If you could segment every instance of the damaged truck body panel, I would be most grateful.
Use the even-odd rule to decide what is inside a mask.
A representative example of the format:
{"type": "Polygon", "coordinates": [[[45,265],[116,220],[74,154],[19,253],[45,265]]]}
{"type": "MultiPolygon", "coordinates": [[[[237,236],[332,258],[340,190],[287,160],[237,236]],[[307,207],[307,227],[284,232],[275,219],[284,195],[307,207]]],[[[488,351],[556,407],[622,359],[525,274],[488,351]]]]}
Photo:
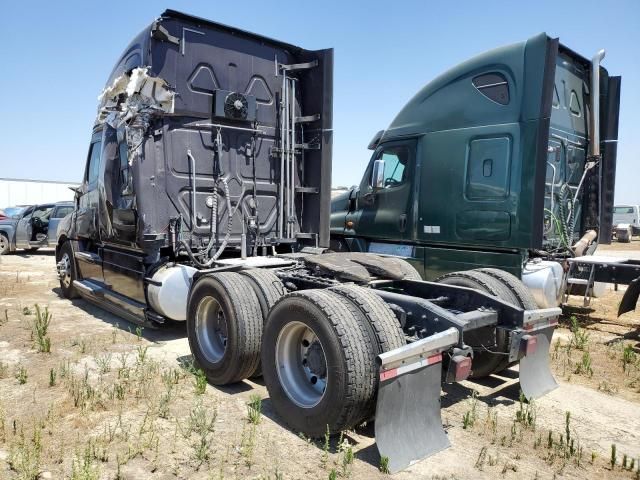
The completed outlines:
{"type": "Polygon", "coordinates": [[[331,134],[332,50],[313,52],[172,11],[168,11],[135,39],[114,69],[100,99],[90,157],[96,157],[97,182],[94,189],[93,170],[86,172],[82,196],[95,192],[94,228],[91,238],[116,245],[139,249],[144,255],[159,258],[161,250],[181,239],[196,253],[214,235],[226,239],[231,251],[239,250],[249,236],[255,237],[252,247],[278,249],[303,237],[311,246],[328,245],[328,204],[331,169],[331,134]],[[287,179],[284,205],[276,201],[280,197],[278,136],[281,117],[282,86],[285,79],[291,100],[287,116],[305,123],[287,147],[301,158],[287,179]],[[226,202],[218,203],[218,212],[211,212],[213,192],[229,189],[231,213],[226,202]],[[281,63],[302,65],[295,78],[280,68],[281,63]],[[313,88],[313,95],[307,95],[305,90],[313,88]],[[285,214],[283,225],[278,224],[285,214]]]}
{"type": "Polygon", "coordinates": [[[476,271],[439,283],[423,282],[418,272],[405,260],[369,253],[333,253],[329,251],[333,54],[331,49],[313,51],[169,10],[136,37],[117,63],[101,93],[81,187],[77,191],[74,211],[59,223],[56,255],[61,291],[66,298],[80,296],[129,320],[158,328],[166,320],[185,321],[190,350],[211,384],[224,385],[262,374],[276,413],[295,430],[313,436],[337,433],[375,417],[379,452],[390,457],[390,468],[396,471],[449,445],[440,420],[440,385],[489,375],[519,363],[522,389],[527,398],[537,398],[556,386],[547,363],[548,346],[560,309],[538,309],[517,278],[493,278],[476,271]],[[469,282],[469,278],[484,278],[483,284],[469,282]]]}

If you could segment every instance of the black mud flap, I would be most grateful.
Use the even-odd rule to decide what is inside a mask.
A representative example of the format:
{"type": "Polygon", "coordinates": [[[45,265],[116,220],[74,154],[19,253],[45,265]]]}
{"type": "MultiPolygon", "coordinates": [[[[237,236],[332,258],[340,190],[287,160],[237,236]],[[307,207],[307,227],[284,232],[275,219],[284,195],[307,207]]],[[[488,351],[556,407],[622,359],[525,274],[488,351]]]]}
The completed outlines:
{"type": "MultiPolygon", "coordinates": [[[[536,344],[535,352],[527,354],[521,358],[519,366],[519,376],[521,389],[525,397],[529,400],[538,398],[548,393],[558,387],[558,386],[551,372],[549,362],[549,353],[551,341],[555,327],[555,324],[546,328],[540,329],[526,335],[533,338],[536,344]]],[[[520,340],[526,342],[526,337],[520,340]]]]}
{"type": "MultiPolygon", "coordinates": [[[[433,335],[435,341],[440,340],[440,344],[435,349],[426,343],[422,354],[400,361],[400,367],[385,369],[382,365],[375,418],[375,431],[377,447],[381,457],[388,457],[389,472],[394,473],[406,468],[415,462],[451,446],[442,424],[440,399],[442,375],[442,352],[453,340],[457,341],[457,331],[454,337],[443,338],[446,333],[433,335]]],[[[395,362],[388,362],[393,366],[395,362]]]]}
{"type": "Polygon", "coordinates": [[[640,277],[631,281],[628,286],[624,294],[619,306],[618,312],[618,316],[631,311],[635,310],[638,298],[640,294],[640,277]]]}

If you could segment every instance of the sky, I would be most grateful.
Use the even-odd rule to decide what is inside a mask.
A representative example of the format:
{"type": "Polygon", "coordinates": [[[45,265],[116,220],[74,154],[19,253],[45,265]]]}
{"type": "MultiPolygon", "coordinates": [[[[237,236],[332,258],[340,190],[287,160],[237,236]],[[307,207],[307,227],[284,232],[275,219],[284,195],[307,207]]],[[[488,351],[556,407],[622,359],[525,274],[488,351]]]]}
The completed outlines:
{"type": "Polygon", "coordinates": [[[376,131],[387,127],[404,104],[425,84],[454,65],[491,48],[524,40],[543,31],[589,59],[600,47],[608,50],[603,64],[612,75],[622,75],[622,84],[616,190],[616,203],[640,203],[640,0],[597,2],[588,0],[519,2],[507,1],[352,1],[284,2],[178,1],[168,3],[134,0],[44,2],[4,1],[0,18],[0,97],[0,177],[79,181],[82,175],[99,94],[114,64],[132,38],[166,8],[176,9],[301,46],[306,49],[335,48],[333,186],[358,184],[371,153],[365,148],[376,131]]]}

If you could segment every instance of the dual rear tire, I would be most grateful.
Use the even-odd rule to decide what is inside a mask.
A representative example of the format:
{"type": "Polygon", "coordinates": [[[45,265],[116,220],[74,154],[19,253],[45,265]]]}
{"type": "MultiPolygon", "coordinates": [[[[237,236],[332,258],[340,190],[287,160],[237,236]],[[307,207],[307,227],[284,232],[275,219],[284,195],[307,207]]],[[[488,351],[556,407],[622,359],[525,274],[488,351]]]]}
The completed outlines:
{"type": "Polygon", "coordinates": [[[344,285],[330,289],[301,291],[284,295],[284,287],[272,272],[249,270],[241,274],[228,272],[211,274],[198,279],[191,291],[188,307],[187,324],[188,339],[196,362],[211,383],[220,385],[236,382],[253,376],[258,372],[261,358],[262,373],[275,412],[295,430],[319,437],[329,431],[335,433],[362,423],[374,415],[379,371],[375,359],[378,354],[405,345],[404,335],[394,314],[382,300],[367,289],[351,285],[344,285]],[[268,311],[266,322],[263,313],[268,311]]]}
{"type": "MultiPolygon", "coordinates": [[[[513,275],[500,269],[490,268],[449,273],[438,278],[435,282],[476,289],[497,297],[502,300],[523,309],[536,309],[537,305],[531,293],[521,281],[513,275]]],[[[506,330],[497,328],[495,336],[495,345],[487,345],[475,346],[471,378],[481,378],[501,371],[511,366],[508,357],[510,339],[506,330]]]]}

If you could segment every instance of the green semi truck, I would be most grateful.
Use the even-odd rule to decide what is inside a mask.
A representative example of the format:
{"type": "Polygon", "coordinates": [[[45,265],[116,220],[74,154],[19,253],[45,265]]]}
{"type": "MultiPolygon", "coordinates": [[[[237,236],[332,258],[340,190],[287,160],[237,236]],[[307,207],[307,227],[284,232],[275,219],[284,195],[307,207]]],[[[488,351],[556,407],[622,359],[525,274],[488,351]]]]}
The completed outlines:
{"type": "MultiPolygon", "coordinates": [[[[567,291],[580,289],[588,297],[596,281],[611,281],[611,275],[596,275],[597,271],[611,271],[612,260],[590,257],[598,245],[611,242],[620,88],[620,77],[611,75],[600,65],[604,50],[589,60],[542,33],[523,42],[489,51],[452,68],[426,85],[402,109],[386,130],[376,133],[369,146],[373,153],[360,183],[332,200],[330,225],[333,250],[394,255],[408,260],[426,280],[442,280],[471,286],[469,279],[458,278],[454,272],[484,269],[474,281],[478,289],[484,277],[508,272],[524,281],[540,307],[557,306],[567,291]]],[[[638,267],[624,260],[620,266],[628,272],[627,283],[638,276],[638,267]]]]}

